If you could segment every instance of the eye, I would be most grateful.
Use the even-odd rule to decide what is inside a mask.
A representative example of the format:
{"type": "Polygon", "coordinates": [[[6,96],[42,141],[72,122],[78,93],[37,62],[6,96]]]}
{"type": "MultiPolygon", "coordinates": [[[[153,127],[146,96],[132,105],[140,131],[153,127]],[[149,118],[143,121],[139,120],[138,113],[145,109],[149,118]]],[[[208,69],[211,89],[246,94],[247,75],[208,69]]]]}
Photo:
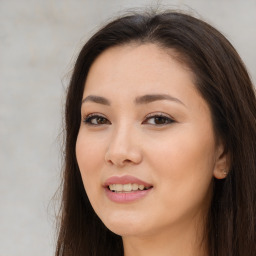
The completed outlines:
{"type": "Polygon", "coordinates": [[[86,116],[83,121],[85,124],[97,126],[101,125],[110,124],[111,124],[109,120],[103,116],[94,114],[89,114],[91,115],[86,116]]]}
{"type": "Polygon", "coordinates": [[[175,121],[171,118],[165,115],[161,114],[155,114],[153,115],[147,116],[145,120],[144,122],[143,120],[143,124],[158,125],[156,126],[166,125],[174,122],[175,121]]]}

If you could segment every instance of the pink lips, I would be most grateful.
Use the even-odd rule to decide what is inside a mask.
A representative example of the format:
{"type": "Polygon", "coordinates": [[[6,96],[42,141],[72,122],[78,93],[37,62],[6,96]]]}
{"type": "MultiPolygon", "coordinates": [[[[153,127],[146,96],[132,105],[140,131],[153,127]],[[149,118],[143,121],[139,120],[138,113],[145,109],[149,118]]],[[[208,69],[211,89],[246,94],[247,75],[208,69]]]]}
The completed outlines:
{"type": "Polygon", "coordinates": [[[104,184],[105,191],[107,196],[111,201],[119,203],[126,203],[134,201],[146,196],[147,194],[151,192],[152,188],[152,185],[139,179],[132,176],[125,175],[125,176],[118,177],[120,176],[113,176],[106,180],[104,184]],[[134,184],[134,183],[143,185],[146,187],[150,187],[150,188],[146,190],[142,190],[127,192],[113,192],[109,190],[108,186],[112,184],[130,184],[128,183],[134,184]]]}
{"type": "Polygon", "coordinates": [[[112,184],[122,184],[135,183],[141,185],[139,184],[146,186],[144,187],[148,187],[152,186],[152,185],[139,179],[132,176],[126,175],[124,176],[113,176],[106,180],[105,184],[104,182],[104,187],[106,187],[112,184]]]}

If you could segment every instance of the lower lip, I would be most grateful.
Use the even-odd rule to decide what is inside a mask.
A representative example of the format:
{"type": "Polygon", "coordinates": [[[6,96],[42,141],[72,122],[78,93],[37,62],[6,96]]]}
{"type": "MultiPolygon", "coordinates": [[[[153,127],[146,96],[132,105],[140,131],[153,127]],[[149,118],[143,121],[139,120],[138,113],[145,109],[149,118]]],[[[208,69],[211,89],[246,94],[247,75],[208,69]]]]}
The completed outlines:
{"type": "Polygon", "coordinates": [[[108,188],[105,188],[105,191],[108,198],[112,201],[118,203],[126,203],[135,201],[140,199],[144,197],[149,193],[151,192],[152,188],[151,188],[147,190],[128,192],[125,193],[115,192],[110,191],[108,188]]]}

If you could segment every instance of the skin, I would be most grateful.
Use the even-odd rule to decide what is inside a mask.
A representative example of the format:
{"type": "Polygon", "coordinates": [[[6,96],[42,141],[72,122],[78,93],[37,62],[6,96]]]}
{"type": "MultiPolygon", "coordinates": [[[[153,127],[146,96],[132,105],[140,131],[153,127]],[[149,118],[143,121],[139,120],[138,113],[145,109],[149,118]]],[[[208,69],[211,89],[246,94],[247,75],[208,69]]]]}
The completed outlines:
{"type": "Polygon", "coordinates": [[[91,95],[101,96],[109,100],[109,105],[89,100],[84,101],[81,108],[82,120],[76,144],[76,155],[86,192],[95,211],[107,227],[115,233],[122,236],[124,245],[125,256],[136,255],[157,255],[194,256],[207,255],[207,241],[202,241],[205,216],[210,205],[213,177],[224,178],[223,171],[226,167],[226,156],[222,154],[223,148],[222,143],[217,143],[213,128],[209,107],[197,90],[193,81],[193,75],[188,68],[173,58],[174,52],[169,49],[162,49],[153,44],[145,44],[139,45],[131,44],[111,48],[102,53],[94,62],[91,67],[85,83],[83,99],[91,95]],[[113,202],[106,196],[103,184],[110,176],[131,175],[153,185],[153,189],[144,198],[128,203],[119,203],[113,202]],[[175,98],[136,103],[135,98],[150,94],[164,94],[175,98]],[[97,114],[103,118],[87,118],[97,114]],[[158,119],[154,117],[160,114],[165,117],[158,119]]]}

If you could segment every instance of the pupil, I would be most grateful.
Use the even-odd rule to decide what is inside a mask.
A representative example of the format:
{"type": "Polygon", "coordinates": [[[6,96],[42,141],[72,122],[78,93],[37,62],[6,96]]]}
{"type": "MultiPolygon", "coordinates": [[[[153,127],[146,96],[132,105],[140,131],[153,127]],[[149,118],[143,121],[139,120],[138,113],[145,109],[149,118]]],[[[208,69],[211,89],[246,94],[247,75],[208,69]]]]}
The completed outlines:
{"type": "Polygon", "coordinates": [[[98,124],[104,124],[105,122],[104,123],[104,118],[100,117],[99,116],[97,120],[98,124]]]}
{"type": "Polygon", "coordinates": [[[165,123],[165,119],[162,117],[156,117],[155,120],[156,125],[157,124],[161,124],[165,123]]]}

